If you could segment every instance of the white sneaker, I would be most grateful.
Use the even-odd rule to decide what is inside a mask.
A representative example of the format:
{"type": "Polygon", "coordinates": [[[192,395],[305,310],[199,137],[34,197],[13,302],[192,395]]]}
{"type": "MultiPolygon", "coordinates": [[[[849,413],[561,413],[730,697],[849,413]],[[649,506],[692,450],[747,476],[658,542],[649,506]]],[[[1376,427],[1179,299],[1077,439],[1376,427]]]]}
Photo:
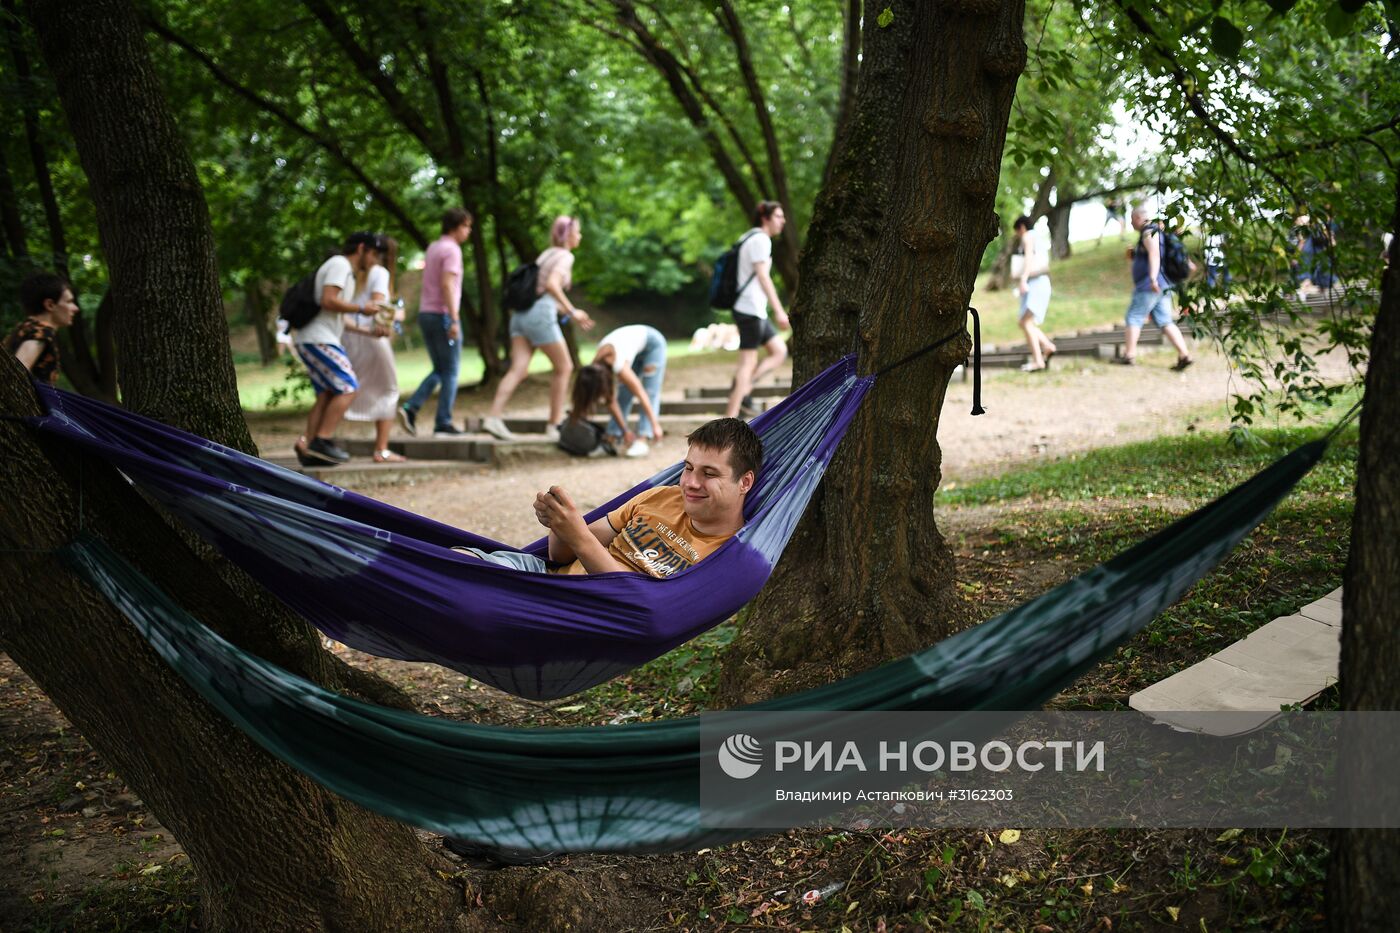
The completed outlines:
{"type": "Polygon", "coordinates": [[[482,421],[482,430],[487,433],[501,440],[506,441],[515,440],[515,435],[504,425],[502,418],[492,417],[485,417],[482,421]]]}
{"type": "Polygon", "coordinates": [[[556,442],[560,439],[560,434],[558,426],[550,424],[545,426],[543,433],[544,438],[548,441],[552,442],[556,442]]]}
{"type": "Polygon", "coordinates": [[[633,458],[646,456],[650,451],[650,447],[645,440],[638,438],[626,449],[625,456],[633,458]]]}

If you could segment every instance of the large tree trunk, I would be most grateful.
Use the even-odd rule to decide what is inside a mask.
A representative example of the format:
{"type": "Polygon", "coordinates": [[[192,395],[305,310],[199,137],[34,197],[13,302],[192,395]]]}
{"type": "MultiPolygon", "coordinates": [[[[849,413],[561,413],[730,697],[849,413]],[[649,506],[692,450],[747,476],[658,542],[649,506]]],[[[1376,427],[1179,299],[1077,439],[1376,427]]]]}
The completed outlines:
{"type": "MultiPolygon", "coordinates": [[[[1400,422],[1400,241],[1393,241],[1372,336],[1361,419],[1355,502],[1348,563],[1346,567],[1340,677],[1344,710],[1400,710],[1400,639],[1395,631],[1400,614],[1400,435],[1393,427],[1400,422]]],[[[1359,933],[1391,928],[1400,914],[1400,829],[1342,831],[1333,834],[1333,856],[1328,887],[1328,917],[1331,928],[1359,933]]],[[[1361,747],[1339,772],[1339,791],[1353,801],[1372,801],[1382,794],[1386,810],[1394,812],[1398,790],[1394,773],[1379,773],[1367,747],[1361,747]]],[[[1391,229],[1400,229],[1400,181],[1397,177],[1397,201],[1391,229]]]]}
{"type": "MultiPolygon", "coordinates": [[[[1021,0],[963,0],[933,4],[907,0],[889,5],[894,17],[888,26],[867,28],[856,115],[840,147],[831,181],[818,200],[804,255],[802,292],[796,304],[795,381],[800,383],[845,353],[858,352],[860,372],[872,372],[965,327],[965,311],[985,244],[998,234],[992,208],[1015,81],[1025,64],[1021,0]]],[[[863,405],[771,581],[756,601],[726,661],[725,689],[732,700],[788,691],[915,650],[945,636],[964,620],[953,588],[953,558],[934,522],[932,506],[942,457],[935,435],[948,378],[970,349],[966,336],[881,378],[863,405]]]]}
{"type": "MultiPolygon", "coordinates": [[[[242,646],[320,683],[380,698],[390,692],[321,651],[315,634],[271,597],[222,564],[216,573],[110,469],[4,421],[4,457],[0,464],[0,537],[32,552],[0,554],[5,579],[44,582],[10,589],[0,620],[0,641],[180,840],[199,875],[207,929],[397,929],[447,926],[456,915],[461,892],[437,873],[444,861],[426,851],[409,828],[369,813],[320,788],[258,748],[181,683],[117,614],[47,553],[81,528],[106,540],[188,609],[242,646]]],[[[34,0],[28,8],[88,177],[112,279],[111,294],[124,396],[133,409],[247,450],[253,448],[237,402],[207,211],[200,188],[152,68],[134,12],[125,0],[34,0]]],[[[36,406],[16,363],[0,369],[0,409],[29,414],[36,406]]]]}

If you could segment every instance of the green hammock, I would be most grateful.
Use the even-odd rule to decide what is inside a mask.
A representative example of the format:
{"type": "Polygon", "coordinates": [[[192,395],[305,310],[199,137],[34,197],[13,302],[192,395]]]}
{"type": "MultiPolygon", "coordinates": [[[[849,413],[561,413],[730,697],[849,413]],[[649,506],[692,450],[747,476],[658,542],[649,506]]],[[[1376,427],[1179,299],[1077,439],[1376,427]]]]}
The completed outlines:
{"type": "MultiPolygon", "coordinates": [[[[699,778],[700,754],[698,718],[603,727],[519,729],[454,722],[380,707],[334,694],[238,648],[196,620],[101,542],[85,537],[64,548],[70,563],[131,620],[167,662],[203,696],[270,752],[338,794],[376,811],[436,832],[519,849],[582,851],[679,851],[733,839],[736,831],[707,829],[700,823],[699,778]]],[[[1215,566],[1319,460],[1326,447],[1320,440],[1292,452],[1232,491],[1109,561],[1019,607],[913,655],[818,689],[749,707],[753,710],[1022,710],[1036,708],[1145,625],[1215,566]]]]}

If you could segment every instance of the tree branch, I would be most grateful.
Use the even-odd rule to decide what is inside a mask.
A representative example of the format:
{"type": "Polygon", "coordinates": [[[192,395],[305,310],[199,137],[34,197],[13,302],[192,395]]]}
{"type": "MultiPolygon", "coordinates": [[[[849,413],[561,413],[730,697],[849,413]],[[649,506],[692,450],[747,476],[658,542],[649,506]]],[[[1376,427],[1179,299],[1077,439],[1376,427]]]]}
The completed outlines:
{"type": "Polygon", "coordinates": [[[261,111],[273,117],[292,131],[320,147],[340,163],[399,224],[404,232],[422,249],[428,246],[427,236],[397,200],[380,186],[346,153],[337,140],[304,125],[280,105],[239,82],[206,53],[153,17],[147,16],[145,21],[148,29],[169,43],[181,49],[201,64],[214,79],[261,111]]]}

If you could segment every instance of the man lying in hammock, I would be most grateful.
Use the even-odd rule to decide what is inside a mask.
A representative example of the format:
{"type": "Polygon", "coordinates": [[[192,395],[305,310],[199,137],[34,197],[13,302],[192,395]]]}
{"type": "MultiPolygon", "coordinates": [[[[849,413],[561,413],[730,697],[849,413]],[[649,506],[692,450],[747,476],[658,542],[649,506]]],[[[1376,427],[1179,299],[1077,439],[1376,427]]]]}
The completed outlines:
{"type": "Polygon", "coordinates": [[[762,457],[762,442],[746,422],[736,418],[722,418],[705,423],[688,436],[689,447],[678,486],[660,486],[642,492],[605,516],[587,525],[568,493],[559,485],[537,495],[534,507],[538,521],[548,529],[549,564],[534,555],[508,551],[487,552],[474,548],[460,548],[490,562],[529,571],[574,574],[634,572],[665,578],[698,562],[716,550],[743,526],[744,499],[753,485],[762,457]]]}

